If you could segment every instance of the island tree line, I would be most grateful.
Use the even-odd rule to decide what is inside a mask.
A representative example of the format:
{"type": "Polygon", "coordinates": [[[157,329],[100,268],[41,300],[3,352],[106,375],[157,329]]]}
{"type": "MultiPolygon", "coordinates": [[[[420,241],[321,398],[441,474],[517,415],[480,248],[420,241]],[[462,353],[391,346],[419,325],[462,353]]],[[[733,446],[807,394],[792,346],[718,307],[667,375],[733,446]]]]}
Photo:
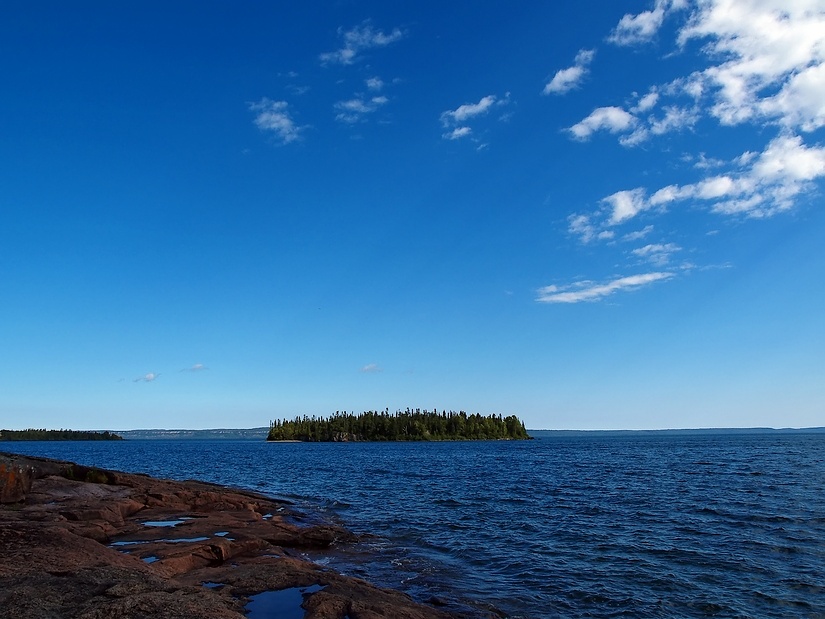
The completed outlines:
{"type": "Polygon", "coordinates": [[[0,441],[85,441],[108,440],[123,440],[122,436],[106,431],[102,432],[86,431],[78,431],[66,429],[54,430],[40,429],[10,430],[2,429],[0,432],[0,441]]]}
{"type": "Polygon", "coordinates": [[[411,409],[391,413],[386,408],[383,412],[366,411],[359,414],[337,411],[331,417],[299,416],[292,420],[271,421],[267,441],[333,442],[338,441],[417,441],[440,440],[522,440],[530,438],[522,421],[516,416],[468,414],[463,412],[411,409]]]}

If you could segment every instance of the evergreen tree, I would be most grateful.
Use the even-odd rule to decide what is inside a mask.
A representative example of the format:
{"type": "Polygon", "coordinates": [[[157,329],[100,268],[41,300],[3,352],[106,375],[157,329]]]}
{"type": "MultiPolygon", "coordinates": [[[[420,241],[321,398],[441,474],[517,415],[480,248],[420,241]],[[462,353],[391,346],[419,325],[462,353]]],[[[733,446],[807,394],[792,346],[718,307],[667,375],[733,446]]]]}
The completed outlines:
{"type": "Polygon", "coordinates": [[[417,441],[440,440],[519,440],[530,439],[522,421],[515,415],[504,417],[500,414],[484,416],[444,410],[439,414],[436,408],[431,411],[418,408],[408,409],[390,414],[388,408],[381,412],[366,411],[358,415],[339,410],[329,417],[295,417],[294,421],[278,420],[270,422],[270,431],[267,440],[274,441],[292,440],[318,442],[343,441],[417,441]]]}

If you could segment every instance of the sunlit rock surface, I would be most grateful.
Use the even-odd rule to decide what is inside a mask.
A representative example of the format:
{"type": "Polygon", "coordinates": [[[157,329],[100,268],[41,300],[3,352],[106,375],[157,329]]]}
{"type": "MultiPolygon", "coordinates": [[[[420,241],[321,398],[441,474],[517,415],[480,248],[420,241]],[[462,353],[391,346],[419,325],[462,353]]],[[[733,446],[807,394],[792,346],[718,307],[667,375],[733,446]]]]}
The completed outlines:
{"type": "Polygon", "coordinates": [[[309,619],[371,619],[382,617],[405,619],[444,619],[457,616],[416,602],[400,592],[379,588],[302,559],[298,549],[321,549],[354,541],[352,534],[339,527],[327,525],[300,525],[287,505],[257,494],[194,481],[178,482],[80,466],[72,463],[0,453],[0,617],[20,619],[56,617],[85,619],[152,618],[242,618],[250,610],[250,599],[259,593],[297,588],[300,605],[290,611],[309,619]]]}

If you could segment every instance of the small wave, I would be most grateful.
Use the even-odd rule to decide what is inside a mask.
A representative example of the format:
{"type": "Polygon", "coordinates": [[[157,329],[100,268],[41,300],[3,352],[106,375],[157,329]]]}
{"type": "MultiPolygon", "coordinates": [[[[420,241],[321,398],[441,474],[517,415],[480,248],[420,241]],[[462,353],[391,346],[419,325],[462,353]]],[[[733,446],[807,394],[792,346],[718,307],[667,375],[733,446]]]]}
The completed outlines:
{"type": "Polygon", "coordinates": [[[461,502],[454,499],[435,499],[433,502],[434,504],[447,507],[464,507],[465,504],[461,502]]]}
{"type": "Polygon", "coordinates": [[[800,610],[804,609],[808,610],[812,609],[812,605],[805,601],[799,600],[789,600],[781,599],[771,595],[763,593],[759,591],[755,591],[753,595],[769,605],[785,608],[792,608],[800,610]]]}

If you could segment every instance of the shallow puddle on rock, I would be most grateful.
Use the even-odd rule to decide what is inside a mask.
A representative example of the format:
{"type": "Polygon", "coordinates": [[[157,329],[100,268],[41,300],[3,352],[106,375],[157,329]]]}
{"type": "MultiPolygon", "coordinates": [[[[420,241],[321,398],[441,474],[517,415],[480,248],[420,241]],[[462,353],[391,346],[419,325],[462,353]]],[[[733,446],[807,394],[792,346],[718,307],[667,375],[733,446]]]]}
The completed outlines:
{"type": "Polygon", "coordinates": [[[295,587],[277,591],[266,591],[251,597],[245,608],[247,619],[304,619],[305,611],[301,606],[304,596],[322,590],[321,585],[314,585],[309,587],[295,587]]]}
{"type": "Polygon", "coordinates": [[[166,538],[150,540],[129,540],[110,542],[109,547],[121,547],[141,544],[158,543],[193,543],[206,541],[210,538],[203,536],[205,537],[181,538],[172,539],[170,538],[166,538]]]}
{"type": "Polygon", "coordinates": [[[208,582],[202,582],[202,586],[203,586],[210,589],[217,589],[225,586],[225,583],[214,582],[210,582],[206,581],[208,582]]]}
{"type": "Polygon", "coordinates": [[[142,559],[144,562],[149,563],[153,563],[159,560],[160,559],[156,556],[147,556],[142,559]]]}
{"type": "Polygon", "coordinates": [[[177,519],[179,520],[159,521],[146,521],[142,523],[144,526],[153,527],[174,527],[180,524],[183,524],[188,519],[177,519]]]}
{"type": "Polygon", "coordinates": [[[206,541],[210,538],[206,537],[194,537],[192,538],[184,538],[168,539],[164,539],[158,540],[159,542],[172,543],[192,543],[206,541]]]}

